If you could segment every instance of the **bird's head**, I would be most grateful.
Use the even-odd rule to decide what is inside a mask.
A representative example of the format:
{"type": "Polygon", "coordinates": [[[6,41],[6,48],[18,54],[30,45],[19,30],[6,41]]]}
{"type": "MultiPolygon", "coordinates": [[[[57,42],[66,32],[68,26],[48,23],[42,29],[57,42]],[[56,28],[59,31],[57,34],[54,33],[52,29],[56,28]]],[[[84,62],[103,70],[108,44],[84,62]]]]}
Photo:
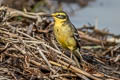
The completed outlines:
{"type": "Polygon", "coordinates": [[[68,17],[67,13],[63,11],[58,11],[54,13],[52,13],[52,17],[53,17],[55,21],[57,21],[61,22],[68,21],[69,18],[68,17]]]}

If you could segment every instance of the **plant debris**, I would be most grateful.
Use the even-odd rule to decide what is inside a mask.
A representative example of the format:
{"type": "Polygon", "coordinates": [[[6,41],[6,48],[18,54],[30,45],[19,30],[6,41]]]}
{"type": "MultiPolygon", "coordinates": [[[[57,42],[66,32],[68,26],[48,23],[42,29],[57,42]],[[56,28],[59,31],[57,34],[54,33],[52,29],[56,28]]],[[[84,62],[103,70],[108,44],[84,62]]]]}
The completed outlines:
{"type": "Polygon", "coordinates": [[[119,35],[115,35],[105,31],[106,30],[100,30],[90,25],[84,25],[82,28],[78,29],[79,34],[81,38],[81,52],[84,59],[87,63],[88,64],[83,65],[83,68],[78,68],[74,59],[70,58],[70,54],[69,50],[64,50],[57,42],[54,37],[52,27],[54,23],[52,22],[50,18],[47,17],[50,15],[42,12],[37,13],[25,12],[10,8],[6,7],[0,7],[0,38],[0,79],[3,80],[36,80],[34,79],[41,80],[43,79],[48,80],[54,79],[57,80],[80,80],[78,79],[85,80],[119,80],[120,78],[120,47],[119,43],[120,43],[119,35]]]}

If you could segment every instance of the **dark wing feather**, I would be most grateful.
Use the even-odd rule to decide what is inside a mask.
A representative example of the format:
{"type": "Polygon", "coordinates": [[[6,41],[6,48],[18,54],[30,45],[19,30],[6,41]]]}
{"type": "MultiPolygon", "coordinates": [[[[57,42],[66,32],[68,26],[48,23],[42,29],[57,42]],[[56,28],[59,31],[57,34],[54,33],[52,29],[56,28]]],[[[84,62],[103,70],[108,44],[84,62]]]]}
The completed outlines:
{"type": "Polygon", "coordinates": [[[74,35],[73,35],[77,43],[77,46],[80,50],[80,40],[81,42],[80,37],[77,30],[73,24],[71,22],[71,26],[74,32],[74,35]]]}

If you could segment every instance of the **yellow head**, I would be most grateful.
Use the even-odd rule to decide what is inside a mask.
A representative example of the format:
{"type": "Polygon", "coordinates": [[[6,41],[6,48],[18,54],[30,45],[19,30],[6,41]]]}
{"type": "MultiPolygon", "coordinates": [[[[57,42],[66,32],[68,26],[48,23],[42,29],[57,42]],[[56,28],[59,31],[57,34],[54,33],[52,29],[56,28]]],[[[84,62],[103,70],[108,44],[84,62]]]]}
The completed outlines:
{"type": "Polygon", "coordinates": [[[54,13],[52,13],[52,17],[54,18],[55,22],[61,22],[68,21],[69,18],[68,17],[67,13],[63,11],[58,11],[54,13]]]}

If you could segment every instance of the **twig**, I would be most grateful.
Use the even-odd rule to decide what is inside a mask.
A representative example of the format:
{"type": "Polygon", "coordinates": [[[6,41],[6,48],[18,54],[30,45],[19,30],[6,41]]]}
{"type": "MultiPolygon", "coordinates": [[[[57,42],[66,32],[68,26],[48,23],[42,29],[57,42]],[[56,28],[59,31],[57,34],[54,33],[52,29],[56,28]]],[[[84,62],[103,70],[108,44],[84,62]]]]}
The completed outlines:
{"type": "Polygon", "coordinates": [[[118,55],[114,61],[116,62],[120,60],[120,55],[118,55]]]}
{"type": "Polygon", "coordinates": [[[39,53],[45,61],[49,68],[54,74],[55,72],[52,68],[52,67],[48,60],[42,52],[38,46],[37,49],[39,53]]]}
{"type": "Polygon", "coordinates": [[[81,74],[75,73],[76,75],[85,80],[91,80],[89,79],[85,76],[81,74]]]}
{"type": "MultiPolygon", "coordinates": [[[[102,79],[95,77],[92,75],[86,72],[75,67],[71,65],[69,68],[70,71],[71,70],[73,72],[82,74],[95,80],[102,80],[102,79]]],[[[68,69],[67,67],[70,65],[66,63],[62,61],[61,62],[60,60],[61,64],[55,63],[57,62],[50,61],[51,64],[62,67],[65,69],[68,69]],[[63,64],[63,65],[62,66],[62,64],[63,64]]]]}
{"type": "Polygon", "coordinates": [[[38,17],[36,16],[50,16],[52,15],[42,12],[36,13],[24,12],[14,9],[3,6],[4,7],[0,7],[0,10],[7,10],[6,16],[8,20],[9,19],[13,17],[20,16],[27,17],[25,18],[37,19],[38,17]]]}
{"type": "Polygon", "coordinates": [[[85,40],[93,42],[97,44],[98,44],[111,45],[116,43],[117,42],[107,41],[99,40],[95,38],[91,37],[88,35],[80,31],[79,30],[80,37],[85,40]]]}

